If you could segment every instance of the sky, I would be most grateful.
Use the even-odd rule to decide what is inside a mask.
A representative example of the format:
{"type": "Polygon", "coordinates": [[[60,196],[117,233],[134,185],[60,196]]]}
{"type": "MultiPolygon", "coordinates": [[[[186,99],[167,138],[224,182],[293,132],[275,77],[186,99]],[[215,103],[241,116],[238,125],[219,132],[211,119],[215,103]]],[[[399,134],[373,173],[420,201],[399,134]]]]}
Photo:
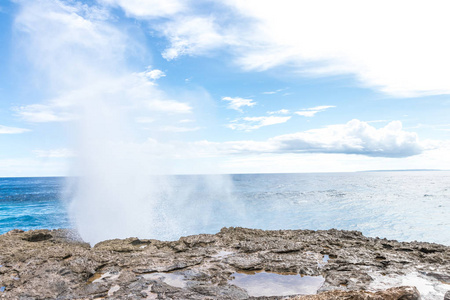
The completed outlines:
{"type": "Polygon", "coordinates": [[[81,174],[85,166],[101,160],[100,169],[106,165],[119,167],[109,169],[120,173],[125,163],[150,168],[152,173],[201,174],[206,173],[343,172],[373,170],[418,169],[450,169],[450,42],[448,38],[450,4],[446,1],[396,1],[324,0],[310,1],[220,0],[88,0],[1,0],[0,5],[0,177],[29,176],[63,176],[81,174]]]}

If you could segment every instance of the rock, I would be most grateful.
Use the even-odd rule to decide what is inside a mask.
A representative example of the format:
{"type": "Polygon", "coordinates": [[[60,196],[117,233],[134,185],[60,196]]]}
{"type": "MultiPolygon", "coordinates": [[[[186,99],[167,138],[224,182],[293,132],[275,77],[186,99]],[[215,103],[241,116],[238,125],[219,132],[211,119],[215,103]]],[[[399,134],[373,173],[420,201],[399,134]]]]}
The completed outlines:
{"type": "Polygon", "coordinates": [[[52,235],[46,230],[32,230],[25,233],[22,238],[23,240],[31,242],[38,242],[48,240],[52,238],[52,235]]]}
{"type": "Polygon", "coordinates": [[[361,291],[331,291],[309,296],[296,296],[289,299],[293,300],[329,300],[340,299],[363,300],[420,300],[420,294],[417,289],[418,288],[407,286],[398,287],[390,288],[384,291],[375,292],[361,291]]]}
{"type": "Polygon", "coordinates": [[[432,277],[443,283],[448,284],[450,284],[450,275],[433,272],[423,272],[422,274],[426,275],[427,276],[432,277]]]}
{"type": "Polygon", "coordinates": [[[375,299],[418,299],[420,293],[413,287],[394,287],[379,291],[367,291],[376,276],[387,278],[415,273],[436,282],[448,282],[450,271],[450,247],[436,244],[416,242],[407,243],[377,238],[368,238],[356,231],[324,230],[317,231],[305,230],[286,230],[268,231],[232,227],[223,229],[215,235],[205,234],[183,237],[176,241],[167,242],[134,238],[109,240],[99,243],[93,247],[81,240],[75,232],[68,230],[38,230],[28,231],[14,230],[0,236],[0,299],[92,299],[96,298],[117,299],[275,299],[375,299]],[[318,295],[297,295],[293,292],[287,296],[250,297],[246,287],[236,286],[231,279],[238,274],[275,273],[282,279],[284,275],[309,276],[320,280],[318,295]]]}
{"type": "Polygon", "coordinates": [[[447,291],[444,297],[444,300],[450,300],[450,290],[448,291],[447,291]]]}

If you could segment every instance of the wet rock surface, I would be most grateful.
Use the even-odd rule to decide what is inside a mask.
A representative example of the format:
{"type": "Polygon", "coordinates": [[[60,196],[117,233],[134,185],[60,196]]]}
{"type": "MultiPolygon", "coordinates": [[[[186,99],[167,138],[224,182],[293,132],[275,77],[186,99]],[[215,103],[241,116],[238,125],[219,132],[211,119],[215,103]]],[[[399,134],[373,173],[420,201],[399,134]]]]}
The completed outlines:
{"type": "Polygon", "coordinates": [[[215,235],[203,234],[185,237],[169,242],[133,238],[104,241],[92,247],[82,241],[70,230],[37,230],[25,232],[14,230],[0,236],[0,298],[13,299],[240,299],[419,299],[419,291],[414,287],[398,287],[376,291],[371,286],[376,276],[403,276],[414,272],[428,280],[448,286],[450,273],[450,247],[431,243],[415,242],[408,243],[376,238],[368,238],[356,231],[329,230],[325,231],[293,230],[266,231],[241,228],[225,228],[215,235]],[[253,274],[259,272],[303,276],[321,276],[323,283],[319,288],[317,295],[299,295],[260,297],[252,297],[245,288],[233,284],[233,274],[253,274]]]}

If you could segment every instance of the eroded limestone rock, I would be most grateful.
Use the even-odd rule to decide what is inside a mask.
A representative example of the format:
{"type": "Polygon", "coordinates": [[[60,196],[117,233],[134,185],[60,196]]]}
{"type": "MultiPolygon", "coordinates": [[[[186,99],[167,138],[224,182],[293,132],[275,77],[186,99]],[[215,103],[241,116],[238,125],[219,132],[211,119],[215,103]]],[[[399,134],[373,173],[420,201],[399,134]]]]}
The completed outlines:
{"type": "Polygon", "coordinates": [[[376,238],[368,238],[356,231],[329,230],[325,231],[293,230],[266,231],[241,228],[225,228],[215,235],[203,234],[181,238],[177,241],[167,242],[134,238],[104,241],[92,247],[82,241],[70,230],[39,230],[24,232],[20,230],[14,230],[0,236],[0,297],[7,299],[229,299],[283,299],[287,297],[250,297],[247,289],[231,284],[233,274],[240,273],[250,274],[260,272],[271,272],[279,274],[296,274],[322,277],[324,282],[318,291],[318,295],[306,296],[290,295],[299,299],[419,299],[418,291],[413,287],[398,287],[382,291],[368,291],[376,276],[401,276],[415,272],[427,280],[447,285],[450,272],[450,247],[436,244],[416,242],[406,243],[376,238]]]}

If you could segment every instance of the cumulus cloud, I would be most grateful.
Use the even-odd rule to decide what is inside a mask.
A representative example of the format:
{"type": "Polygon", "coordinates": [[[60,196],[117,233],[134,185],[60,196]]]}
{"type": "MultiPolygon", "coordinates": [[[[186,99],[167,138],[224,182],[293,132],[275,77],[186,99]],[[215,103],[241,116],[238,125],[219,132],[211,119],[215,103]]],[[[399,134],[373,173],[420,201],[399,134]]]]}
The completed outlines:
{"type": "Polygon", "coordinates": [[[325,110],[330,108],[334,108],[336,106],[316,106],[318,107],[314,107],[305,109],[295,112],[295,114],[306,117],[311,117],[315,116],[316,113],[325,111],[325,110]]]}
{"type": "MultiPolygon", "coordinates": [[[[354,119],[345,124],[332,125],[322,128],[278,136],[267,140],[263,142],[251,141],[240,141],[224,143],[218,143],[213,146],[218,150],[233,153],[320,153],[357,154],[374,157],[406,157],[421,154],[425,147],[419,142],[418,135],[414,132],[403,131],[401,121],[394,121],[389,123],[384,127],[378,129],[370,125],[366,122],[354,119]]],[[[261,127],[261,123],[266,122],[270,124],[278,123],[276,120],[263,120],[259,118],[254,118],[253,122],[261,122],[255,125],[249,124],[236,124],[233,129],[250,130],[261,127]]],[[[285,120],[278,120],[282,122],[285,120]]]]}
{"type": "Polygon", "coordinates": [[[246,117],[239,119],[235,120],[226,126],[231,129],[236,130],[250,131],[258,129],[262,127],[272,125],[284,123],[288,121],[292,117],[288,116],[286,117],[270,116],[264,116],[260,117],[246,117]]]}
{"type": "Polygon", "coordinates": [[[246,106],[249,107],[256,105],[256,101],[255,103],[252,99],[248,99],[237,97],[223,97],[222,100],[224,101],[228,101],[229,103],[228,108],[236,110],[240,112],[243,112],[241,108],[246,106]]]}
{"type": "Polygon", "coordinates": [[[158,69],[153,69],[149,66],[146,71],[137,73],[137,75],[147,79],[150,83],[152,83],[156,80],[158,79],[166,76],[166,74],[162,71],[158,69]]]}
{"type": "Polygon", "coordinates": [[[18,134],[30,131],[29,129],[13,127],[3,126],[5,125],[0,125],[0,134],[18,134]]]}
{"type": "Polygon", "coordinates": [[[345,124],[333,125],[323,128],[275,137],[270,141],[278,144],[278,150],[282,152],[308,152],[331,153],[360,154],[370,156],[399,157],[405,157],[422,153],[422,147],[419,142],[417,134],[413,132],[403,131],[401,121],[394,121],[389,123],[384,127],[377,129],[365,122],[354,119],[345,124]]]}

